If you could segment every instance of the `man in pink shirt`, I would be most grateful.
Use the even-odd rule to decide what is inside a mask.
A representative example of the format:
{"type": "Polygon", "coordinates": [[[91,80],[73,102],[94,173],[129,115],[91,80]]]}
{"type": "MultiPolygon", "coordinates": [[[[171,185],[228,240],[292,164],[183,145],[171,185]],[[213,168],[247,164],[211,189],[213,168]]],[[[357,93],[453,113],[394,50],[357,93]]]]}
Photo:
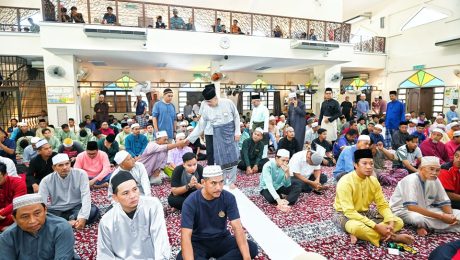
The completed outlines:
{"type": "Polygon", "coordinates": [[[453,159],[455,152],[460,145],[460,131],[455,131],[453,134],[453,138],[448,142],[445,145],[449,159],[449,161],[453,161],[453,159]]]}
{"type": "Polygon", "coordinates": [[[423,156],[434,156],[439,158],[440,159],[440,163],[443,164],[449,160],[445,145],[441,142],[442,136],[443,138],[444,131],[438,128],[434,128],[431,133],[430,138],[426,139],[425,141],[421,143],[420,148],[422,152],[423,156]]]}
{"type": "Polygon", "coordinates": [[[105,152],[98,150],[97,142],[93,141],[88,142],[86,151],[83,152],[78,155],[75,162],[74,167],[75,168],[81,169],[86,171],[90,180],[89,183],[90,187],[99,188],[104,187],[108,187],[108,181],[110,180],[111,172],[111,168],[108,156],[105,152]]]}

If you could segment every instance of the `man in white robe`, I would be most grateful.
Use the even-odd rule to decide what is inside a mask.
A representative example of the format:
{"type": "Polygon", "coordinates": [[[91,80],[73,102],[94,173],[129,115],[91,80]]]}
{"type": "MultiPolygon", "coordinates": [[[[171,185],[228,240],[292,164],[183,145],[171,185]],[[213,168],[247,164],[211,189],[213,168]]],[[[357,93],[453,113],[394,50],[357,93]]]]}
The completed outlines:
{"type": "Polygon", "coordinates": [[[268,108],[261,102],[261,96],[258,92],[251,95],[251,101],[253,108],[251,115],[250,122],[250,128],[253,132],[258,127],[262,128],[263,132],[263,139],[262,141],[264,145],[264,149],[263,153],[262,158],[267,158],[269,138],[268,134],[269,128],[269,118],[270,116],[268,108]]]}
{"type": "Polygon", "coordinates": [[[153,259],[160,260],[169,259],[171,251],[169,240],[165,223],[163,208],[158,198],[150,197],[140,196],[138,186],[134,178],[130,172],[124,171],[120,171],[110,181],[112,186],[113,198],[117,202],[101,219],[98,230],[97,251],[97,255],[98,259],[153,259]]]}
{"type": "Polygon", "coordinates": [[[450,200],[440,181],[437,177],[440,171],[440,165],[439,158],[431,156],[422,157],[420,168],[418,173],[414,173],[407,176],[399,182],[390,200],[390,206],[395,215],[403,219],[404,223],[413,225],[417,227],[417,232],[420,236],[424,236],[428,234],[428,229],[435,230],[441,232],[460,232],[460,225],[458,221],[460,218],[460,210],[452,209],[450,200]]]}

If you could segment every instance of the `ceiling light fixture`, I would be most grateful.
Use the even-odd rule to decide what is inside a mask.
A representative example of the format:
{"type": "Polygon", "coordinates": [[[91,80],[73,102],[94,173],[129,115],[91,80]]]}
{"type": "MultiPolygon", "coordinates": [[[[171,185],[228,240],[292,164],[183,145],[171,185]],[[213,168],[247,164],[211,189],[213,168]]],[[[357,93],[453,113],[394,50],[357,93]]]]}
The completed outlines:
{"type": "Polygon", "coordinates": [[[365,19],[371,19],[372,15],[372,13],[371,12],[368,12],[364,13],[349,19],[343,22],[345,23],[349,23],[351,24],[356,23],[365,19]]]}

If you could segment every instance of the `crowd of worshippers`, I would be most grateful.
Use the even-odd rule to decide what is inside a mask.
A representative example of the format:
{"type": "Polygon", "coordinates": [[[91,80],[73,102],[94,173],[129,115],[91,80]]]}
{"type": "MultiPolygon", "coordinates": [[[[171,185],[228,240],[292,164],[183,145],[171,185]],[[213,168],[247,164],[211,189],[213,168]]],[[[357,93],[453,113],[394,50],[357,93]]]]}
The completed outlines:
{"type": "MultiPolygon", "coordinates": [[[[262,102],[258,92],[251,95],[253,110],[245,120],[230,99],[217,97],[215,85],[209,84],[202,91],[203,101],[198,109],[188,105],[187,112],[196,110],[196,116],[176,115],[172,89],[164,89],[162,101],[155,103],[148,119],[148,105],[139,95],[135,104],[137,114],[131,118],[127,115],[120,121],[110,117],[104,95],[100,94],[93,119],[88,116],[77,127],[73,119],[56,130],[47,123],[46,111],[42,112],[37,129],[30,129],[26,123],[12,119],[10,128],[0,132],[0,250],[5,259],[29,259],[38,254],[47,258],[75,258],[73,229],[82,229],[100,218],[99,208],[91,203],[90,189],[106,189],[112,205],[99,222],[97,258],[142,258],[169,259],[171,253],[162,205],[151,193],[151,185],[161,184],[164,178],[170,178],[171,192],[166,201],[173,208],[181,211],[181,250],[176,259],[223,257],[242,259],[254,258],[257,253],[257,244],[247,239],[240,220],[237,204],[231,190],[237,187],[237,168],[244,174],[259,174],[260,195],[282,213],[290,211],[302,192],[323,195],[330,182],[321,167],[334,167],[333,176],[337,183],[333,221],[350,236],[352,244],[359,239],[368,241],[378,247],[383,240],[411,244],[414,240],[413,236],[398,233],[405,223],[414,226],[419,236],[425,236],[432,232],[460,232],[460,177],[460,132],[454,105],[447,114],[448,126],[441,114],[431,125],[421,112],[420,117],[405,113],[404,104],[397,100],[395,92],[390,92],[390,101],[377,113],[362,109],[358,125],[353,118],[353,107],[332,99],[332,89],[326,88],[319,116],[306,112],[304,103],[294,93],[290,93],[287,114],[275,117],[262,102]],[[389,202],[385,200],[381,185],[397,186],[389,202]],[[227,219],[232,227],[233,235],[227,230],[227,219]],[[205,168],[197,160],[208,160],[205,168]],[[352,118],[347,122],[339,122],[348,115],[352,118]]],[[[367,102],[362,95],[360,102],[367,102]]]]}

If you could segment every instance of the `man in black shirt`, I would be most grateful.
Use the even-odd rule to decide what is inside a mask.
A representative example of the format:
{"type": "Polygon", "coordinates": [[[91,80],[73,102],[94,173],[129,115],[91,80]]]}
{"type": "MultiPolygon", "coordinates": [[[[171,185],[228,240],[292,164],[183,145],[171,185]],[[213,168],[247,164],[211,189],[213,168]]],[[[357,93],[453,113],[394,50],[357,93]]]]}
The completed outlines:
{"type": "Polygon", "coordinates": [[[370,121],[367,126],[367,128],[362,131],[361,134],[362,135],[370,135],[370,133],[372,133],[374,129],[375,125],[376,124],[372,121],[370,121]]]}
{"type": "Polygon", "coordinates": [[[53,164],[52,161],[52,157],[58,153],[52,151],[52,146],[44,139],[39,140],[35,145],[38,150],[38,155],[30,161],[29,168],[26,177],[26,181],[27,185],[28,193],[37,193],[39,189],[39,185],[42,179],[46,176],[54,171],[52,168],[53,164]]]}
{"type": "Polygon", "coordinates": [[[286,137],[280,139],[278,146],[278,150],[283,149],[285,149],[289,151],[290,153],[290,158],[296,153],[302,150],[298,143],[295,139],[295,135],[294,128],[290,127],[289,126],[286,130],[286,137]]]}
{"type": "Polygon", "coordinates": [[[312,150],[316,151],[316,146],[318,145],[323,147],[326,151],[326,153],[323,160],[322,165],[327,166],[334,166],[336,163],[332,151],[333,147],[331,143],[326,139],[327,137],[327,130],[322,128],[318,130],[318,138],[317,138],[312,141],[311,148],[312,150]]]}
{"type": "Polygon", "coordinates": [[[332,88],[325,88],[324,100],[321,106],[319,121],[321,128],[328,130],[327,139],[328,141],[332,142],[337,140],[337,130],[338,124],[337,120],[341,115],[339,102],[332,98],[332,88]]]}
{"type": "Polygon", "coordinates": [[[394,149],[395,151],[401,146],[406,144],[406,140],[409,135],[408,130],[408,123],[405,121],[399,123],[399,130],[394,132],[391,139],[393,151],[394,149]]]}
{"type": "Polygon", "coordinates": [[[27,124],[23,122],[20,122],[19,124],[18,122],[19,130],[16,136],[14,141],[17,142],[18,139],[25,136],[35,136],[35,134],[29,130],[29,128],[27,124]]]}
{"type": "Polygon", "coordinates": [[[264,145],[262,141],[263,137],[263,129],[259,127],[253,131],[252,137],[245,140],[242,145],[241,154],[241,160],[238,165],[239,169],[246,172],[246,174],[254,174],[262,171],[263,166],[268,160],[268,158],[262,158],[263,156],[264,145]]]}
{"type": "Polygon", "coordinates": [[[342,102],[340,106],[341,106],[342,112],[342,116],[343,114],[346,118],[348,122],[349,121],[352,119],[352,104],[349,100],[349,96],[346,96],[345,99],[346,100],[342,102]]]}

